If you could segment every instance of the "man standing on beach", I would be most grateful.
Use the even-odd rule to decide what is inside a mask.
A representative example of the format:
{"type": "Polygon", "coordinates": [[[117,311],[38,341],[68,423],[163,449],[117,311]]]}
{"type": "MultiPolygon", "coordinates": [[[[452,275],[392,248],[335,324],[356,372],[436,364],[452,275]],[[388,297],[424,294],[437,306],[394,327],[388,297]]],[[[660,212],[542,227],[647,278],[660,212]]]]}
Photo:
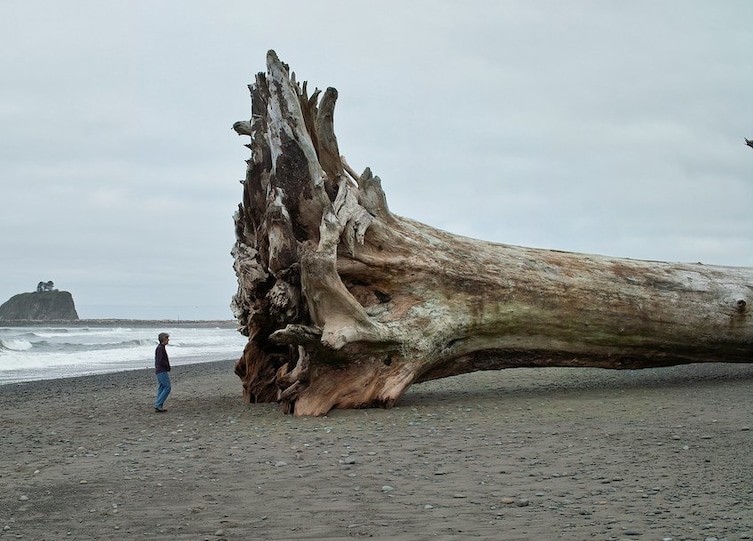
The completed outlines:
{"type": "Polygon", "coordinates": [[[163,332],[158,335],[158,339],[159,343],[155,351],[155,370],[158,383],[158,388],[154,406],[155,412],[161,413],[167,411],[163,406],[171,390],[171,384],[169,374],[171,369],[167,352],[166,347],[169,341],[169,334],[163,332]]]}

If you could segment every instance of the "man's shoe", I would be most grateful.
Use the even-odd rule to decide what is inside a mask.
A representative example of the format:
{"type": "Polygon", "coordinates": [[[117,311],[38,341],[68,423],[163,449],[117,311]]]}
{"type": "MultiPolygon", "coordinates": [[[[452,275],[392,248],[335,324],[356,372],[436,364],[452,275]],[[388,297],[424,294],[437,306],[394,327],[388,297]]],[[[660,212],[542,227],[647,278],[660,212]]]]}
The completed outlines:
{"type": "Polygon", "coordinates": [[[155,412],[160,413],[167,412],[168,410],[163,408],[159,408],[155,407],[155,412]]]}

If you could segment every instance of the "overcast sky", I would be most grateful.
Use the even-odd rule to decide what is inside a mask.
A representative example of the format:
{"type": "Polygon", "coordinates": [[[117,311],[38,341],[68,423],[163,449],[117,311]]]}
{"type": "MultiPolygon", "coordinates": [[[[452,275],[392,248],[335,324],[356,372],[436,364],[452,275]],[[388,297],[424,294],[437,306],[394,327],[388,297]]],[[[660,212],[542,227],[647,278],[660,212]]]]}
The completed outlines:
{"type": "Polygon", "coordinates": [[[232,122],[250,118],[248,85],[265,66],[266,51],[273,48],[311,88],[334,86],[340,93],[334,121],[341,151],[358,172],[368,165],[380,177],[392,211],[458,234],[504,243],[635,258],[753,267],[753,149],[745,147],[743,137],[753,138],[753,8],[751,0],[699,1],[366,1],[73,1],[3,0],[0,10],[0,303],[47,280],[73,294],[80,318],[232,319],[229,303],[236,286],[230,253],[234,241],[232,216],[241,197],[248,141],[231,131],[232,122]]]}

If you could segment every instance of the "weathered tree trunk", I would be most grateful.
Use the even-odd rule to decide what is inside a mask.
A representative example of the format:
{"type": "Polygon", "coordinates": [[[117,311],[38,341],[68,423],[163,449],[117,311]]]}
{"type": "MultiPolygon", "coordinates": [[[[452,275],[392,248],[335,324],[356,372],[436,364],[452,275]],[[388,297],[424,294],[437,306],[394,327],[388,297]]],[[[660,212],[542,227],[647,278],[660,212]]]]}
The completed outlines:
{"type": "Polygon", "coordinates": [[[308,96],[306,84],[300,85],[272,50],[267,57],[268,74],[259,73],[252,89],[252,119],[235,123],[237,133],[252,136],[242,202],[235,217],[237,241],[233,251],[239,287],[233,301],[234,313],[249,341],[235,368],[249,402],[279,401],[285,411],[301,415],[323,415],[331,409],[392,405],[412,383],[480,370],[541,366],[639,368],[708,361],[750,362],[753,351],[753,321],[749,310],[753,287],[753,269],[629,260],[503,245],[457,236],[390,213],[378,178],[367,169],[358,177],[341,157],[334,131],[335,88],[308,96]]]}

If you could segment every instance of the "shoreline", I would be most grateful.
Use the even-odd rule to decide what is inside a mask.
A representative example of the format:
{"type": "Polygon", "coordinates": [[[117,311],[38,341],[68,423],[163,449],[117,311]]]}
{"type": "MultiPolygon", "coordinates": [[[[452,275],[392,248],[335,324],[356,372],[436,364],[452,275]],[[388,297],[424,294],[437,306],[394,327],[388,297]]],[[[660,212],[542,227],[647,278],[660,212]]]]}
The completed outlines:
{"type": "Polygon", "coordinates": [[[154,350],[159,332],[167,332],[176,338],[170,361],[177,366],[239,358],[247,340],[233,324],[218,321],[186,322],[182,325],[158,324],[145,320],[83,320],[76,326],[30,324],[24,327],[0,327],[0,387],[19,382],[44,380],[65,379],[78,376],[125,372],[153,366],[154,350]]]}
{"type": "MultiPolygon", "coordinates": [[[[128,380],[130,375],[135,372],[139,372],[151,374],[154,370],[147,361],[142,366],[106,371],[93,371],[89,373],[51,377],[41,377],[34,379],[27,379],[19,381],[6,381],[0,380],[0,392],[5,388],[12,386],[16,386],[38,384],[48,387],[58,381],[65,382],[73,386],[80,384],[84,385],[97,384],[88,381],[89,378],[100,378],[103,382],[112,380],[119,375],[126,375],[124,379],[128,380]],[[74,381],[79,379],[83,381],[74,381]]],[[[177,363],[174,359],[171,363],[173,369],[177,368],[182,372],[190,374],[194,372],[194,370],[207,371],[208,366],[200,366],[203,365],[214,365],[226,363],[233,363],[233,368],[238,359],[228,359],[223,358],[214,360],[184,361],[179,359],[177,363]],[[196,369],[189,368],[196,366],[196,369]]],[[[139,380],[143,380],[143,374],[136,374],[139,380]]]]}
{"type": "Polygon", "coordinates": [[[241,382],[233,372],[233,360],[178,366],[171,373],[173,388],[164,414],[153,413],[155,381],[152,369],[13,384],[0,388],[0,539],[174,539],[178,540],[407,538],[412,539],[664,539],[753,539],[753,365],[713,363],[633,371],[561,368],[512,369],[463,375],[414,385],[392,409],[336,410],[319,419],[285,416],[275,404],[243,405],[241,382]]]}
{"type": "MultiPolygon", "coordinates": [[[[87,374],[56,378],[44,379],[6,383],[0,385],[0,392],[11,388],[11,394],[16,391],[21,391],[25,395],[37,395],[41,397],[50,392],[54,388],[61,393],[75,393],[78,387],[87,388],[103,388],[116,382],[125,385],[137,385],[142,384],[147,380],[154,378],[154,367],[140,367],[121,371],[87,374]]],[[[231,359],[224,359],[213,361],[204,361],[187,364],[173,365],[173,371],[181,373],[181,377],[202,377],[208,374],[227,371],[229,366],[231,374],[235,361],[231,359]]],[[[0,412],[4,405],[11,405],[7,397],[0,395],[0,412]]]]}
{"type": "Polygon", "coordinates": [[[0,319],[0,328],[5,327],[53,326],[59,326],[82,327],[86,326],[97,327],[121,326],[156,327],[162,326],[206,328],[210,327],[233,328],[237,328],[237,321],[233,320],[175,320],[171,319],[159,320],[124,319],[111,318],[113,319],[89,319],[67,320],[20,320],[0,319]]]}

